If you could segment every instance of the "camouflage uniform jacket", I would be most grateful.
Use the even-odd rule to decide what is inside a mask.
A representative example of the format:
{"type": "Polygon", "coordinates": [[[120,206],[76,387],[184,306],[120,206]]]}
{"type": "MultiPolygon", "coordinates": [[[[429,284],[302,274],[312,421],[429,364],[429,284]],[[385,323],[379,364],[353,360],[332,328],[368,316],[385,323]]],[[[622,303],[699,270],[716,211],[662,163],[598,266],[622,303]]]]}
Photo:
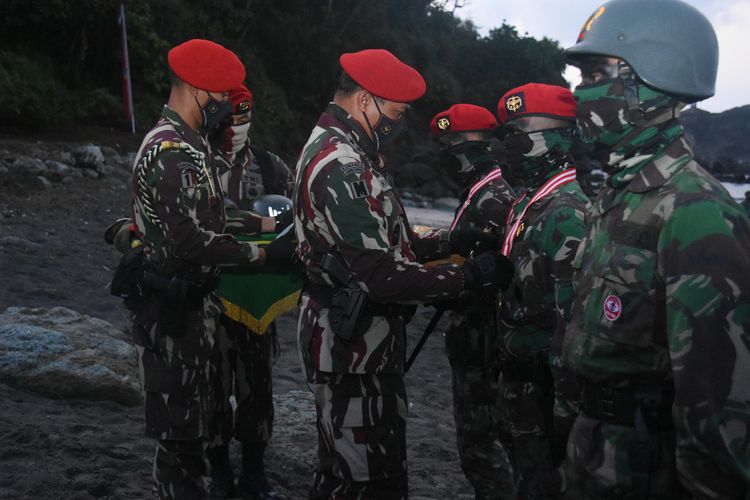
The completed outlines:
{"type": "Polygon", "coordinates": [[[265,194],[278,194],[291,198],[293,186],[293,175],[286,163],[278,156],[270,152],[251,146],[249,142],[238,154],[219,152],[216,157],[217,172],[225,199],[227,219],[227,231],[233,234],[244,233],[258,235],[261,231],[261,217],[269,214],[252,214],[253,204],[256,199],[265,194]]]}
{"type": "MultiPolygon", "coordinates": [[[[336,282],[318,266],[323,253],[330,252],[345,266],[371,301],[382,304],[448,300],[458,296],[463,287],[463,274],[458,266],[452,265],[440,269],[424,267],[417,263],[411,240],[413,236],[402,205],[385,170],[384,161],[362,128],[340,107],[332,103],[321,116],[301,154],[296,170],[295,195],[295,228],[299,242],[298,253],[306,268],[308,279],[315,284],[334,287],[336,282]]],[[[361,330],[352,340],[345,342],[337,338],[327,325],[327,311],[313,296],[303,296],[300,324],[310,324],[309,328],[301,328],[299,342],[305,364],[321,372],[348,373],[403,373],[405,352],[405,335],[402,320],[393,315],[365,317],[360,320],[361,330]]]]}
{"type": "MultiPolygon", "coordinates": [[[[461,208],[468,198],[470,189],[464,190],[459,199],[461,203],[456,211],[453,227],[456,231],[471,229],[482,229],[494,224],[501,236],[504,224],[516,193],[503,177],[499,177],[482,186],[472,197],[463,211],[461,208]]],[[[494,353],[485,352],[486,345],[483,341],[480,346],[474,341],[482,341],[466,331],[472,328],[483,330],[486,326],[495,324],[495,315],[494,306],[484,301],[472,300],[468,303],[462,304],[452,315],[453,320],[448,328],[446,340],[449,356],[469,357],[475,361],[482,363],[487,359],[492,358],[494,353]]],[[[472,187],[480,182],[495,169],[473,178],[472,187]]]]}
{"type": "MultiPolygon", "coordinates": [[[[483,229],[491,222],[501,230],[516,194],[513,189],[503,177],[499,177],[486,184],[477,191],[470,200],[470,204],[462,211],[460,205],[456,212],[456,216],[460,216],[459,220],[454,220],[454,230],[462,230],[474,228],[483,229]]],[[[477,184],[494,170],[493,169],[473,179],[472,186],[477,184]]],[[[462,205],[467,199],[470,189],[466,189],[461,195],[459,199],[462,205]]]]}
{"type": "Polygon", "coordinates": [[[216,275],[218,264],[250,265],[258,259],[258,248],[254,245],[238,242],[231,236],[224,233],[226,221],[221,189],[203,140],[199,134],[188,126],[176,112],[165,106],[160,119],[144,139],[135,160],[133,174],[133,185],[136,195],[133,201],[134,220],[146,246],[149,261],[166,275],[187,270],[216,275]],[[177,147],[154,148],[167,141],[177,147]]]}
{"type": "MultiPolygon", "coordinates": [[[[559,187],[552,193],[538,200],[528,208],[514,241],[509,257],[516,267],[516,275],[507,296],[502,315],[504,337],[501,341],[501,349],[506,357],[523,358],[533,353],[549,349],[553,335],[561,340],[570,317],[573,294],[572,287],[573,266],[572,261],[584,232],[584,219],[589,201],[576,180],[559,187]]],[[[536,190],[532,188],[513,208],[514,215],[509,220],[505,231],[510,231],[516,219],[528,204],[536,190]]]]}
{"type": "Polygon", "coordinates": [[[750,482],[750,268],[750,230],[748,218],[720,184],[695,162],[684,138],[679,137],[626,178],[614,174],[601,189],[591,209],[587,233],[576,256],[575,297],[571,320],[563,345],[564,362],[586,380],[611,385],[673,381],[675,394],[671,415],[677,432],[676,465],[682,482],[695,496],[717,498],[739,498],[750,482]]]}

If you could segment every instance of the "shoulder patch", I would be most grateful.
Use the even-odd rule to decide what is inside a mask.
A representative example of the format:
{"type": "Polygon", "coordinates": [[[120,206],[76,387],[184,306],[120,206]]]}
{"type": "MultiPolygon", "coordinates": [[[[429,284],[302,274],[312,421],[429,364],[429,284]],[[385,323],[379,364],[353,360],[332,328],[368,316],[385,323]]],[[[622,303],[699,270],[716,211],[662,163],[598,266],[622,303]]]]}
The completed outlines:
{"type": "Polygon", "coordinates": [[[354,199],[358,199],[365,198],[370,195],[370,190],[367,184],[366,180],[358,180],[350,183],[352,190],[354,199]]]}
{"type": "Polygon", "coordinates": [[[360,174],[364,172],[364,164],[360,162],[350,162],[339,167],[340,171],[345,175],[360,174]]]}

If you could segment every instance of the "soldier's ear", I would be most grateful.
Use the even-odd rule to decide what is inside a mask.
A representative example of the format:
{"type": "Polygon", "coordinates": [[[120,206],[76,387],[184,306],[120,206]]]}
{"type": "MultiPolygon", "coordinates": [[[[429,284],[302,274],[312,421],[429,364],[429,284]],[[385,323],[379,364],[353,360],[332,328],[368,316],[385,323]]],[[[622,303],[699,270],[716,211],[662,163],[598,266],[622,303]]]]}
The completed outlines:
{"type": "Polygon", "coordinates": [[[361,112],[365,111],[370,101],[373,97],[369,92],[362,90],[359,94],[357,98],[357,104],[358,108],[361,112]]]}

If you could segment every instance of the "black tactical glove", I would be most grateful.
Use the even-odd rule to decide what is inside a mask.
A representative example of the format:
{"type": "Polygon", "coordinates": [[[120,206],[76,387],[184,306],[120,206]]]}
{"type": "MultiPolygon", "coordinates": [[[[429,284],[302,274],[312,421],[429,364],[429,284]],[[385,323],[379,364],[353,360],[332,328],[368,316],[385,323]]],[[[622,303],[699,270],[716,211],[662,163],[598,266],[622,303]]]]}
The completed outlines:
{"type": "Polygon", "coordinates": [[[500,246],[500,242],[496,233],[488,232],[478,228],[457,230],[451,231],[449,239],[451,252],[467,257],[471,251],[481,247],[483,251],[499,250],[500,246]]]}
{"type": "Polygon", "coordinates": [[[466,261],[462,267],[464,275],[464,287],[467,290],[480,291],[486,290],[493,291],[500,289],[505,289],[510,283],[514,274],[514,267],[511,261],[498,252],[483,252],[466,261]]]}
{"type": "Polygon", "coordinates": [[[265,265],[270,266],[277,266],[281,267],[290,265],[296,249],[296,243],[293,238],[295,234],[293,230],[288,230],[280,235],[264,248],[265,254],[265,265]]]}
{"type": "Polygon", "coordinates": [[[275,226],[275,233],[278,233],[282,231],[287,227],[293,223],[293,210],[285,210],[275,216],[276,225],[275,226]]]}

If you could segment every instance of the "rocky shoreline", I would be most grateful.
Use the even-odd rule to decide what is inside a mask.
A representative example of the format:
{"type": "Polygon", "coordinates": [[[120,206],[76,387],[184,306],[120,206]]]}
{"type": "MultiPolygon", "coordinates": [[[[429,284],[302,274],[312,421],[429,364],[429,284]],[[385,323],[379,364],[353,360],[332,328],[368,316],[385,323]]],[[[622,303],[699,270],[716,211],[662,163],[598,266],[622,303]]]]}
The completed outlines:
{"type": "MultiPolygon", "coordinates": [[[[0,312],[0,470],[0,498],[19,499],[142,499],[151,497],[150,477],[153,446],[143,435],[143,410],[140,401],[135,359],[129,335],[129,315],[118,299],[108,294],[108,286],[118,253],[103,241],[103,229],[115,219],[128,213],[132,156],[113,147],[71,143],[0,140],[0,312]]],[[[407,377],[410,412],[407,430],[411,499],[473,499],[458,463],[451,405],[450,373],[439,326],[407,377]]],[[[279,319],[281,354],[274,371],[275,429],[267,454],[268,476],[289,499],[305,498],[316,457],[316,437],[313,398],[304,383],[296,349],[294,313],[279,319]]],[[[409,349],[413,347],[433,312],[422,308],[408,327],[409,349]]],[[[413,223],[429,221],[439,224],[450,211],[416,207],[413,223]]],[[[239,445],[234,442],[231,451],[235,463],[239,463],[239,445]]]]}

